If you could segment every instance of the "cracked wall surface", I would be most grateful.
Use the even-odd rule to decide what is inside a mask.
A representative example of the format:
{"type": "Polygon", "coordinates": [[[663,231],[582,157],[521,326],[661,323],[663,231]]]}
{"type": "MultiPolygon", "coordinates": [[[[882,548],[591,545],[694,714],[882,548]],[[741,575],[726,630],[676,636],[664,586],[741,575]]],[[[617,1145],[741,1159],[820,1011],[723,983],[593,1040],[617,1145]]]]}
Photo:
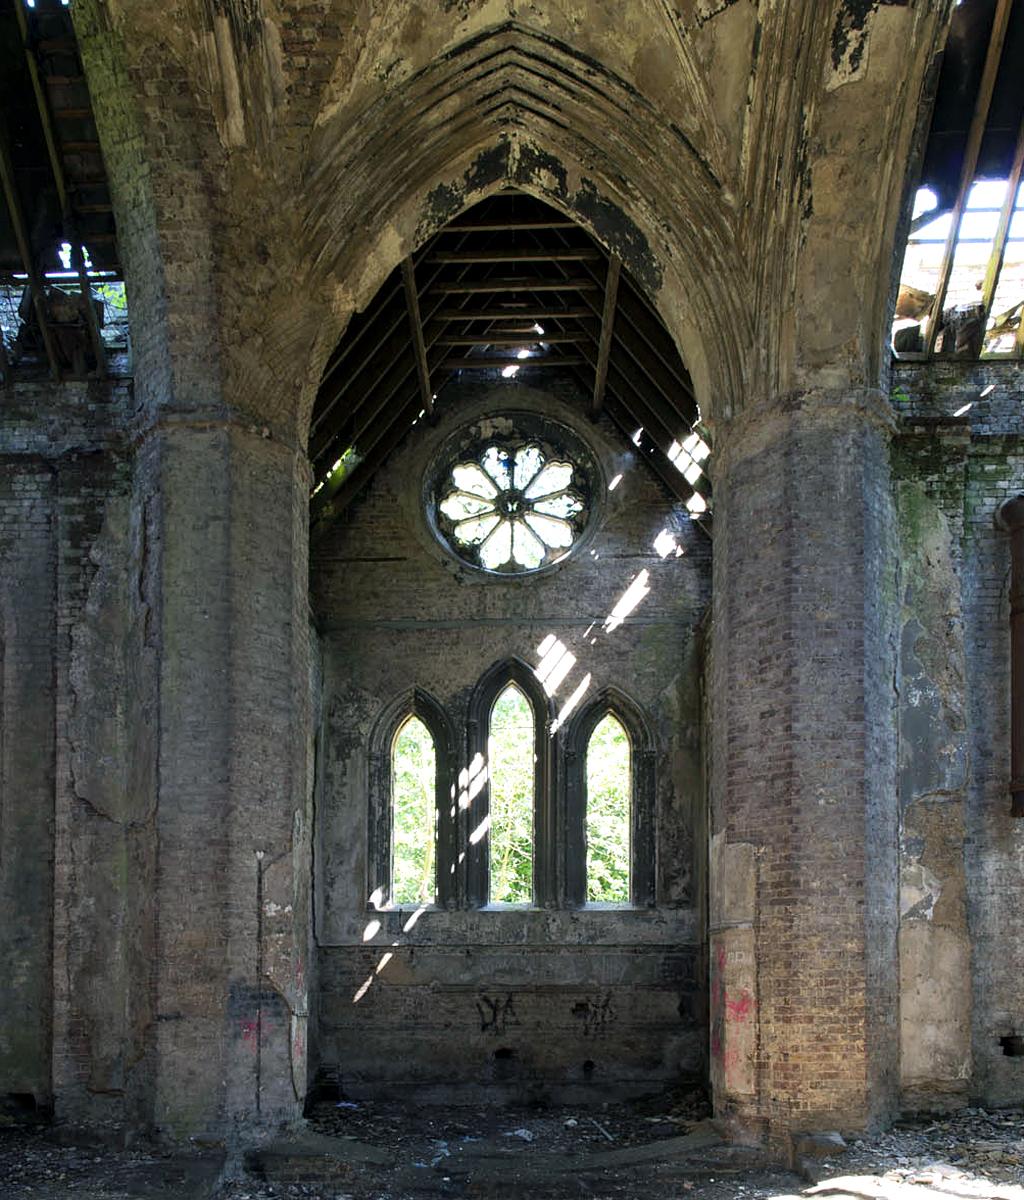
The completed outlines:
{"type": "MultiPolygon", "coordinates": [[[[462,1103],[640,1093],[704,1074],[706,1035],[700,915],[704,874],[698,627],[709,598],[709,543],[611,424],[580,419],[585,398],[567,383],[540,390],[511,381],[494,385],[452,383],[439,396],[439,425],[410,435],[344,520],[317,542],[312,561],[312,601],[321,633],[324,663],[323,770],[317,803],[316,920],[320,973],[316,1051],[320,1071],[352,1096],[381,1094],[449,1098],[462,1103]],[[387,706],[416,686],[441,703],[453,724],[459,765],[464,765],[471,693],[494,663],[516,656],[536,668],[539,645],[548,634],[560,639],[577,660],[554,696],[555,712],[583,685],[579,711],[608,687],[617,687],[641,707],[654,735],[655,904],[628,910],[536,907],[525,911],[428,911],[410,921],[413,908],[379,914],[368,904],[367,829],[372,820],[370,737],[387,706]],[[477,418],[509,410],[546,414],[575,429],[599,460],[596,532],[562,567],[532,578],[489,578],[455,563],[427,528],[421,490],[430,461],[449,434],[477,418]],[[644,571],[649,590],[624,624],[609,631],[607,619],[623,592],[644,571]],[[620,474],[621,482],[604,496],[602,486],[620,474]]],[[[565,764],[559,736],[556,787],[564,786],[565,764]]]]}
{"type": "MultiPolygon", "coordinates": [[[[707,704],[715,794],[709,1048],[719,1105],[763,1128],[886,1119],[896,1105],[1019,1098],[1019,1062],[1000,1053],[999,1038],[1019,1031],[1021,835],[1006,814],[1006,546],[990,523],[997,501],[1020,488],[1019,371],[1002,366],[899,367],[890,411],[886,328],[895,238],[921,93],[952,5],[947,0],[760,3],[744,0],[385,3],[333,0],[219,3],[76,0],[73,10],[107,164],[131,309],[135,380],[54,386],[26,376],[0,392],[0,690],[0,870],[9,912],[41,911],[2,929],[15,983],[0,999],[0,1088],[81,1120],[221,1139],[299,1113],[312,1031],[325,1028],[361,949],[309,953],[313,760],[326,796],[355,797],[335,750],[313,734],[307,599],[307,427],[322,368],[347,323],[398,263],[462,208],[511,183],[576,217],[640,279],[684,356],[716,448],[716,613],[707,704]],[[948,417],[992,381],[996,399],[948,417]]],[[[363,678],[341,685],[339,636],[323,641],[324,731],[361,737],[381,683],[366,664],[395,645],[358,606],[372,597],[416,621],[411,591],[325,566],[316,602],[367,624],[363,678]]],[[[675,852],[660,867],[665,893],[680,896],[659,945],[671,993],[700,940],[699,819],[692,804],[665,822],[675,852]]],[[[638,673],[700,674],[680,650],[684,635],[632,634],[638,673]]],[[[340,811],[318,812],[336,860],[319,857],[319,904],[358,857],[340,811]]],[[[663,704],[680,778],[700,761],[698,705],[663,704]]],[[[355,516],[394,531],[400,482],[386,468],[355,516]]],[[[568,1025],[607,1026],[611,1010],[586,973],[568,1025]]],[[[474,1022],[509,1019],[503,993],[475,997],[458,1018],[474,1022]]],[[[460,623],[477,621],[480,596],[460,584],[443,597],[460,623]]],[[[681,568],[665,612],[690,611],[692,577],[681,568]]],[[[460,638],[452,629],[435,639],[458,662],[460,638]]],[[[384,1039],[404,1016],[399,1006],[381,1025],[384,1039]]],[[[683,1050],[696,1063],[695,1015],[683,1050]]],[[[317,913],[325,937],[338,909],[317,913]]]]}
{"type": "Polygon", "coordinates": [[[1024,489],[1020,412],[1021,372],[1017,364],[932,364],[895,368],[892,397],[903,426],[896,453],[901,539],[900,807],[901,811],[901,919],[900,928],[902,1083],[907,1107],[950,1106],[968,1100],[1007,1105],[1020,1091],[1020,1066],[1003,1053],[999,1039],[1024,1024],[1018,981],[1022,967],[1020,898],[1023,830],[1009,815],[1009,543],[993,522],[1000,502],[1024,489]]]}

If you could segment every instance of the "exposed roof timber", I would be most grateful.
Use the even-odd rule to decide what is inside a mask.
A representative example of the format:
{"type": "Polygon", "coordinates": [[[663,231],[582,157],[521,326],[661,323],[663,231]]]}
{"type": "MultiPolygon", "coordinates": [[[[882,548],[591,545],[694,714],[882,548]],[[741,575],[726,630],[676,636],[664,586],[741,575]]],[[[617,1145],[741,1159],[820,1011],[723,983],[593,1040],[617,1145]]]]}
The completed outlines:
{"type": "MultiPolygon", "coordinates": [[[[385,346],[390,338],[398,337],[398,348],[401,348],[401,330],[408,306],[397,305],[391,318],[385,321],[386,328],[378,336],[371,349],[363,354],[362,365],[351,371],[331,388],[325,390],[325,385],[332,376],[336,375],[341,365],[366,333],[375,327],[376,322],[370,319],[380,308],[384,308],[399,297],[403,285],[399,282],[389,289],[379,307],[376,299],[368,312],[367,317],[351,335],[347,334],[337,352],[331,357],[323,376],[311,426],[311,443],[344,394],[358,377],[360,373],[385,346]]],[[[385,369],[370,383],[363,387],[364,397],[368,396],[381,381],[394,360],[394,350],[385,357],[385,369]]],[[[440,269],[431,275],[427,287],[441,275],[440,269]]],[[[316,458],[319,452],[311,448],[311,457],[316,458]]],[[[433,315],[432,309],[428,314],[428,321],[433,315]]],[[[421,328],[423,323],[421,310],[421,328]]]]}
{"type": "Polygon", "coordinates": [[[412,259],[407,257],[402,263],[402,273],[412,339],[422,402],[424,410],[429,416],[433,415],[433,397],[416,286],[414,265],[412,259]]]}
{"type": "Polygon", "coordinates": [[[472,263],[490,263],[568,261],[599,261],[603,256],[599,250],[590,248],[555,251],[548,249],[525,249],[518,248],[510,250],[493,250],[439,251],[431,253],[427,258],[428,262],[437,264],[465,262],[472,263]]]}
{"type": "MultiPolygon", "coordinates": [[[[624,286],[618,288],[616,313],[622,318],[616,325],[615,338],[630,355],[637,366],[645,372],[671,403],[675,403],[677,392],[682,391],[691,401],[694,412],[687,425],[696,417],[696,402],[692,387],[679,358],[677,351],[654,308],[640,290],[633,288],[627,278],[624,286]],[[661,348],[656,344],[659,340],[663,342],[661,348]]],[[[591,315],[600,315],[588,296],[582,296],[583,303],[591,307],[591,315]]],[[[591,279],[597,281],[588,267],[584,267],[591,279]]]]}
{"type": "Polygon", "coordinates": [[[0,111],[7,141],[5,203],[0,204],[0,277],[16,283],[24,271],[34,307],[30,356],[40,346],[56,378],[68,371],[81,372],[88,357],[95,363],[90,373],[102,374],[106,356],[98,301],[94,300],[92,271],[101,272],[107,282],[121,278],[110,194],[94,122],[91,100],[68,7],[57,0],[37,0],[32,8],[22,0],[0,5],[0,111]],[[72,317],[55,319],[52,300],[58,288],[78,312],[72,317]],[[70,275],[58,265],[61,242],[70,245],[70,264],[78,288],[64,286],[70,275]],[[60,271],[59,281],[51,288],[48,274],[60,271]],[[87,339],[88,353],[78,342],[79,331],[87,339]]]}
{"type": "MultiPolygon", "coordinates": [[[[314,420],[313,426],[317,436],[311,437],[310,456],[315,462],[339,440],[354,443],[365,434],[369,423],[379,418],[414,367],[403,360],[400,353],[402,342],[399,320],[390,326],[397,334],[383,357],[384,366],[372,381],[362,388],[360,398],[344,424],[322,433],[320,427],[330,411],[335,408],[341,396],[360,376],[362,368],[356,367],[326,401],[318,397],[317,408],[324,402],[325,410],[320,414],[321,421],[314,420]]],[[[445,323],[433,321],[433,313],[442,306],[440,300],[428,312],[426,323],[422,324],[426,349],[429,355],[437,340],[447,327],[445,323]]],[[[432,374],[441,367],[441,358],[435,355],[432,362],[428,360],[428,374],[432,374]]],[[[461,277],[471,268],[467,265],[460,268],[461,277]]]]}
{"type": "Polygon", "coordinates": [[[587,361],[583,356],[539,356],[524,360],[514,356],[491,356],[472,358],[448,358],[443,365],[449,370],[466,369],[484,369],[503,368],[511,366],[522,368],[528,365],[532,369],[547,369],[581,365],[587,361]]]}
{"type": "Polygon", "coordinates": [[[562,344],[582,342],[589,340],[587,334],[557,334],[545,333],[541,336],[528,327],[524,330],[500,330],[480,335],[460,335],[448,336],[437,339],[436,345],[447,346],[474,345],[521,346],[538,343],[551,344],[562,344]]]}
{"type": "MultiPolygon", "coordinates": [[[[640,344],[637,329],[646,322],[636,308],[630,304],[627,288],[618,288],[619,281],[617,276],[615,280],[616,290],[617,310],[624,319],[619,321],[615,328],[615,339],[673,408],[676,404],[679,393],[683,393],[692,399],[692,393],[680,374],[667,366],[659,353],[655,351],[648,339],[643,338],[647,348],[640,344]]],[[[582,296],[584,304],[591,308],[591,315],[596,318],[603,318],[603,308],[599,309],[590,296],[582,296]]],[[[692,424],[693,417],[685,421],[680,418],[680,426],[692,424]]],[[[598,281],[591,275],[595,286],[598,281]]]]}
{"type": "Polygon", "coordinates": [[[460,310],[450,309],[443,309],[436,314],[439,319],[448,321],[503,320],[522,320],[533,321],[590,318],[593,314],[591,308],[573,307],[558,309],[538,307],[527,308],[473,309],[460,310]]]}
{"type": "MultiPolygon", "coordinates": [[[[986,316],[990,314],[1003,261],[1015,204],[1024,166],[1024,120],[1022,120],[1003,204],[1000,213],[997,229],[984,279],[982,301],[986,316]]],[[[1020,324],[1024,328],[1024,320],[1020,324]]]]}
{"type": "Polygon", "coordinates": [[[538,277],[530,279],[517,279],[493,280],[464,283],[442,283],[435,285],[432,290],[444,294],[460,294],[499,293],[529,291],[537,292],[598,290],[599,284],[592,279],[580,278],[557,280],[538,277]]]}
{"type": "Polygon", "coordinates": [[[618,287],[621,269],[621,261],[615,256],[609,256],[601,324],[601,331],[595,373],[591,410],[592,416],[596,419],[602,411],[607,378],[618,287]]]}
{"type": "Polygon", "coordinates": [[[10,220],[17,243],[23,266],[28,278],[33,305],[39,325],[51,373],[54,379],[60,379],[60,368],[59,359],[47,315],[43,281],[32,253],[25,217],[17,188],[17,183],[4,128],[0,124],[0,177],[10,220]]]}
{"type": "Polygon", "coordinates": [[[365,455],[354,468],[333,485],[329,480],[312,502],[312,517],[314,521],[322,515],[336,515],[342,512],[369,481],[387,457],[398,445],[411,427],[418,411],[418,398],[414,396],[412,400],[407,400],[397,407],[394,419],[387,425],[381,425],[367,445],[365,455]]]}
{"type": "Polygon", "coordinates": [[[568,220],[511,221],[493,223],[484,221],[480,222],[462,222],[456,221],[445,226],[446,232],[512,232],[532,230],[567,229],[572,229],[576,227],[574,221],[568,220]]]}
{"type": "Polygon", "coordinates": [[[982,76],[969,131],[952,218],[947,236],[943,259],[930,317],[924,353],[929,356],[933,353],[947,294],[953,263],[953,252],[959,233],[970,190],[973,183],[1004,42],[1014,0],[998,0],[982,76]]]}
{"type": "Polygon", "coordinates": [[[410,274],[415,282],[427,377],[439,395],[453,372],[518,368],[517,379],[529,381],[534,371],[561,371],[579,381],[590,409],[601,373],[601,403],[674,496],[687,503],[694,491],[669,456],[691,429],[696,412],[691,385],[674,344],[653,306],[588,232],[567,219],[536,219],[554,211],[531,197],[511,191],[499,193],[440,231],[431,245],[415,256],[415,271],[404,265],[352,325],[332,359],[318,398],[310,450],[318,485],[312,504],[316,519],[341,512],[426,411],[414,335],[410,337],[408,294],[410,274]],[[350,448],[356,453],[356,467],[330,469],[350,448]],[[513,352],[533,349],[526,359],[513,352]]]}

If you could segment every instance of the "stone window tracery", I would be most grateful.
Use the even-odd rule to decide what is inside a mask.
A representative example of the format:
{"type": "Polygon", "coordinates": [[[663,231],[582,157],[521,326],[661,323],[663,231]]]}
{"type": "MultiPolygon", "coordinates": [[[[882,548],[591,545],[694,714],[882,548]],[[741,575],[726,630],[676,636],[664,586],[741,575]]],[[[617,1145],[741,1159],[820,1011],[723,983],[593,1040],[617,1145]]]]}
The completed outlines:
{"type": "Polygon", "coordinates": [[[441,706],[419,688],[394,702],[378,721],[370,753],[369,900],[371,908],[577,908],[593,905],[644,907],[654,904],[654,751],[646,720],[636,705],[614,689],[607,689],[565,728],[559,728],[549,698],[531,666],[515,657],[495,664],[479,679],[466,713],[466,758],[461,768],[455,747],[464,741],[441,706]]]}
{"type": "Polygon", "coordinates": [[[463,562],[495,575],[529,574],[557,564],[575,549],[591,521],[595,469],[590,457],[569,431],[527,414],[510,414],[489,424],[502,428],[500,433],[474,427],[443,455],[430,500],[430,523],[443,543],[463,562]]]}

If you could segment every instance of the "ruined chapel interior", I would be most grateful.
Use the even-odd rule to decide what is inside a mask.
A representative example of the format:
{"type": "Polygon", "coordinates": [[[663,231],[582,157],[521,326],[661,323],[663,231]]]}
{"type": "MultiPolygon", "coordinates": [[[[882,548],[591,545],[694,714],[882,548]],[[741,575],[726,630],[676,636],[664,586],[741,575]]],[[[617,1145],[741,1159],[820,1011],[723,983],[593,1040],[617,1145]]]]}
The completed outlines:
{"type": "Polygon", "coordinates": [[[1,0],[0,12],[0,1112],[166,1140],[248,1141],[299,1123],[316,1097],[448,1104],[595,1103],[701,1087],[736,1137],[781,1150],[800,1131],[883,1129],[902,1113],[1020,1104],[1024,1080],[1024,231],[1024,4],[1019,0],[166,0],[1,0]]]}

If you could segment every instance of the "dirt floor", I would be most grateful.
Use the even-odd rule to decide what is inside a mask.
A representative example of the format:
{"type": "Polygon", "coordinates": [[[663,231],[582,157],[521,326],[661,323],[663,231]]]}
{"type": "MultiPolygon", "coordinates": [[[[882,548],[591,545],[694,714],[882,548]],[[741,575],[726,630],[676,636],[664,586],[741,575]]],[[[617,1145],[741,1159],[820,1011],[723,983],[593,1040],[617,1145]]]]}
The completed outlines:
{"type": "Polygon", "coordinates": [[[349,1102],[319,1105],[305,1126],[226,1166],[223,1155],[202,1150],[186,1156],[148,1149],[115,1151],[76,1140],[71,1131],[14,1126],[0,1131],[0,1196],[5,1200],[60,1200],[66,1198],[177,1200],[412,1200],[419,1197],[594,1197],[675,1200],[691,1197],[787,1200],[803,1196],[876,1200],[1024,1200],[1024,1112],[969,1109],[951,1116],[901,1121],[891,1132],[841,1145],[822,1138],[806,1146],[795,1171],[780,1169],[753,1149],[730,1144],[692,1098],[667,1107],[662,1097],[655,1112],[638,1103],[583,1110],[494,1108],[480,1111],[349,1102]]]}

